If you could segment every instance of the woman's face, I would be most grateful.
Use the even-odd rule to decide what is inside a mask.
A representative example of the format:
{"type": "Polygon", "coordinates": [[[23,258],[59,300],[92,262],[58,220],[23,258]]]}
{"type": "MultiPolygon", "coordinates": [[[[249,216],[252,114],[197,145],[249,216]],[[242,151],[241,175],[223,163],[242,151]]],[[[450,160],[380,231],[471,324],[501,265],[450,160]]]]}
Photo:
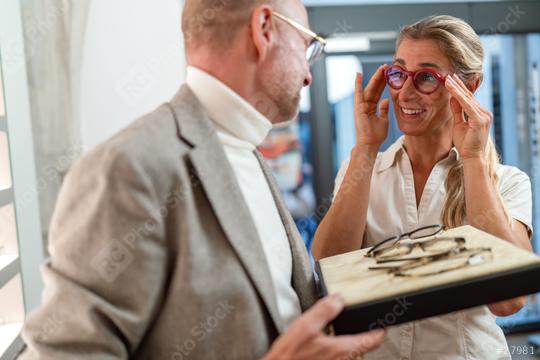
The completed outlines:
{"type": "MultiPolygon", "coordinates": [[[[398,90],[390,88],[391,95],[399,128],[405,134],[411,136],[418,136],[434,134],[447,129],[449,123],[453,118],[450,106],[450,100],[451,96],[442,83],[434,93],[427,95],[420,92],[414,86],[411,76],[405,82],[402,88],[398,90]]],[[[415,71],[428,68],[434,70],[441,75],[445,76],[453,73],[452,67],[449,61],[439,48],[438,44],[432,40],[415,40],[406,38],[401,43],[395,55],[394,65],[399,65],[406,70],[415,71]]]]}

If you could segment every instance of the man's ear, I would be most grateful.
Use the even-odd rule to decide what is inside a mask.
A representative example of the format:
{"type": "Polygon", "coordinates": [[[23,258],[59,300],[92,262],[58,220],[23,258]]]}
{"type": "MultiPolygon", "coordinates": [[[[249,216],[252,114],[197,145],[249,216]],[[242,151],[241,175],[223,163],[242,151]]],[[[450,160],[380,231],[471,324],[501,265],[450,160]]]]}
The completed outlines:
{"type": "Polygon", "coordinates": [[[253,44],[257,53],[258,61],[262,61],[266,58],[274,40],[275,17],[273,15],[271,6],[264,5],[256,8],[253,12],[251,18],[251,32],[253,44]]]}

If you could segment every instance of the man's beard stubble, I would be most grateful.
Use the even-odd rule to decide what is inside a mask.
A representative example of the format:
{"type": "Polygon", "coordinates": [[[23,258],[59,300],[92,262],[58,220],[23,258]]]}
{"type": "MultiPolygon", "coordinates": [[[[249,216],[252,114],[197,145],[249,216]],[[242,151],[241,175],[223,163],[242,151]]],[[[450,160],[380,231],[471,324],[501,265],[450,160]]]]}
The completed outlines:
{"type": "Polygon", "coordinates": [[[298,116],[300,105],[300,92],[303,85],[303,81],[294,81],[295,77],[292,71],[281,71],[282,78],[275,77],[274,80],[267,89],[269,95],[276,107],[278,116],[276,118],[275,123],[287,122],[293,120],[298,116]]]}

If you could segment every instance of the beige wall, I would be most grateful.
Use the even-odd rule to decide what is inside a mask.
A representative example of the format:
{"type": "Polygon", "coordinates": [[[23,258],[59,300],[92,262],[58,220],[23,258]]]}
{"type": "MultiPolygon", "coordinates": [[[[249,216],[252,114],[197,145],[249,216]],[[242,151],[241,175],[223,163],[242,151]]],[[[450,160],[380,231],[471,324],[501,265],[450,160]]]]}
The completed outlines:
{"type": "Polygon", "coordinates": [[[94,0],[91,4],[86,35],[82,74],[81,103],[81,125],[83,151],[87,151],[138,117],[150,111],[173,96],[183,81],[185,69],[181,29],[181,0],[162,0],[155,2],[144,0],[94,0]]]}
{"type": "Polygon", "coordinates": [[[157,3],[145,0],[77,0],[25,0],[23,7],[27,67],[30,86],[30,96],[41,219],[44,240],[46,241],[49,224],[63,177],[70,167],[80,156],[137,118],[171,97],[183,81],[185,69],[180,24],[182,0],[163,0],[157,3]]]}

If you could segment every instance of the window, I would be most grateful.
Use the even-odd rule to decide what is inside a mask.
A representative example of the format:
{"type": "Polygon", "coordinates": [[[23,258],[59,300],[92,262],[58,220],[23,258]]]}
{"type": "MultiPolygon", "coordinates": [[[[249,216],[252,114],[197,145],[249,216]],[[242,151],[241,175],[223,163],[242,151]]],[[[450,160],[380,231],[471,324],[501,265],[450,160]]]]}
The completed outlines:
{"type": "Polygon", "coordinates": [[[2,3],[0,14],[0,359],[11,359],[22,349],[23,343],[20,335],[25,315],[38,305],[40,301],[42,286],[39,268],[43,260],[43,250],[37,199],[37,191],[31,129],[25,61],[20,9],[21,5],[19,0],[7,0],[2,3]]]}

